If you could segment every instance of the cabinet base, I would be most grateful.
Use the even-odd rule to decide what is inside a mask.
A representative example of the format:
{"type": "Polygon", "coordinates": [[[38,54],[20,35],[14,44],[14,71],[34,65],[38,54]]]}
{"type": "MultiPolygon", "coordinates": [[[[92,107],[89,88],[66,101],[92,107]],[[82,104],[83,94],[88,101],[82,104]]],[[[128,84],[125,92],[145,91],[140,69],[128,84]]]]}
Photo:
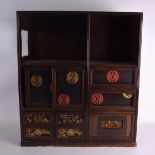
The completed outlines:
{"type": "Polygon", "coordinates": [[[73,143],[65,142],[60,142],[62,143],[55,142],[51,143],[53,142],[33,142],[28,141],[24,142],[21,142],[21,146],[51,146],[66,147],[136,147],[137,145],[137,143],[135,142],[123,142],[117,143],[119,142],[113,143],[110,142],[109,144],[108,142],[104,143],[80,143],[76,142],[78,143],[74,142],[76,143],[71,142],[73,143]]]}

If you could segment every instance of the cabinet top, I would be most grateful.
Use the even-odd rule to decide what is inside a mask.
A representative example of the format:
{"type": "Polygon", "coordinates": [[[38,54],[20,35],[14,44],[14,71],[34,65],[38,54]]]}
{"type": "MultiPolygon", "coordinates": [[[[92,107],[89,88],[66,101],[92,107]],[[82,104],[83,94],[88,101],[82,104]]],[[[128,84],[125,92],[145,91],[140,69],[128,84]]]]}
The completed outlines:
{"type": "Polygon", "coordinates": [[[109,12],[105,11],[107,12],[101,11],[16,11],[17,15],[20,14],[34,15],[43,14],[90,14],[88,13],[92,14],[91,13],[96,14],[100,14],[115,15],[143,15],[143,12],[113,12],[107,11],[109,12]]]}

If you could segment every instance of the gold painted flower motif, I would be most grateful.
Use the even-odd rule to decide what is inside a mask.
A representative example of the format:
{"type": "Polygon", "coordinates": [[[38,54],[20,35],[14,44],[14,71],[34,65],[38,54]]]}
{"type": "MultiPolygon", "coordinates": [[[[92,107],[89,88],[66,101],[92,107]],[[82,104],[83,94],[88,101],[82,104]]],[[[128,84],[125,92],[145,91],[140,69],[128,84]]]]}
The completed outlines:
{"type": "Polygon", "coordinates": [[[66,79],[69,84],[76,84],[78,82],[79,78],[79,76],[77,72],[69,72],[67,75],[66,79]]]}

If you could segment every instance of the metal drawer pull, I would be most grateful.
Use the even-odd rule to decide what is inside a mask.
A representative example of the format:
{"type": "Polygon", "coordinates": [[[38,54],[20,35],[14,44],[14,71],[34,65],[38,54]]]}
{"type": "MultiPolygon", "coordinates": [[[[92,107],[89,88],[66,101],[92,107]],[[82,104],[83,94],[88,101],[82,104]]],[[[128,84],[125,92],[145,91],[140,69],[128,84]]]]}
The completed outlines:
{"type": "Polygon", "coordinates": [[[108,121],[106,122],[105,123],[105,127],[108,128],[119,128],[119,123],[116,121],[108,121]]]}
{"type": "Polygon", "coordinates": [[[128,99],[132,98],[133,94],[131,93],[123,93],[123,97],[127,98],[128,99]]]}

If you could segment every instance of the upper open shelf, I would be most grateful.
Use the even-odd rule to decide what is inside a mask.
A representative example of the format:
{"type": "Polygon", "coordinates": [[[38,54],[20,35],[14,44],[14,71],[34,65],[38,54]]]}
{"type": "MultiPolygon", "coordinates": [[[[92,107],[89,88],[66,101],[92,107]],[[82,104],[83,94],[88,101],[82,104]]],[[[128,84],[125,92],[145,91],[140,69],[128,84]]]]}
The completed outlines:
{"type": "Polygon", "coordinates": [[[121,63],[138,64],[139,57],[141,36],[140,37],[141,25],[141,19],[142,13],[126,13],[104,12],[54,12],[24,11],[17,13],[18,21],[18,31],[26,30],[28,34],[28,54],[27,58],[30,60],[41,60],[74,61],[90,61],[90,63],[121,63]]]}
{"type": "Polygon", "coordinates": [[[65,60],[86,60],[86,54],[87,26],[87,16],[83,14],[76,14],[66,13],[68,14],[55,13],[51,14],[43,12],[44,13],[38,13],[38,14],[34,12],[34,14],[32,13],[24,13],[21,17],[27,19],[29,26],[27,27],[26,28],[28,32],[28,43],[29,57],[32,59],[36,60],[40,59],[65,60]]]}
{"type": "Polygon", "coordinates": [[[131,14],[100,14],[94,15],[92,14],[90,18],[90,61],[105,62],[113,62],[124,63],[122,62],[138,64],[139,48],[139,42],[140,20],[139,15],[131,14]]]}

